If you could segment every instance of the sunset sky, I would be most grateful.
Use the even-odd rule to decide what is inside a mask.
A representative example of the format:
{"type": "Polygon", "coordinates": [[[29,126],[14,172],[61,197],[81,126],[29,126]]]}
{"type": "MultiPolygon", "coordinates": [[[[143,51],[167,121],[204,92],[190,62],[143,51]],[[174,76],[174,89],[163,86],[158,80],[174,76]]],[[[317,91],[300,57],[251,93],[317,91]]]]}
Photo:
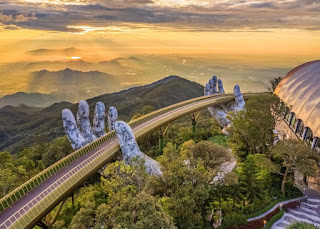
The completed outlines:
{"type": "Polygon", "coordinates": [[[132,54],[214,54],[237,55],[288,56],[302,56],[316,60],[320,53],[320,1],[316,0],[150,0],[0,0],[0,62],[33,61],[48,60],[66,60],[74,56],[90,61],[99,61],[132,54]],[[64,50],[75,46],[76,50],[64,50]]]}

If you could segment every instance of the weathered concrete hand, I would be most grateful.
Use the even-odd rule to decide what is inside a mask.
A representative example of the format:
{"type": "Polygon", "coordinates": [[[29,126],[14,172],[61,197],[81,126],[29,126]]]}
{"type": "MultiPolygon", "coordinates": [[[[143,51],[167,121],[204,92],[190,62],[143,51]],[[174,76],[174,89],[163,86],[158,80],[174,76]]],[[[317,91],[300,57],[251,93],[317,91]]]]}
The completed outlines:
{"type": "MultiPolygon", "coordinates": [[[[63,125],[68,138],[74,150],[80,149],[81,148],[90,142],[105,134],[105,106],[102,102],[98,102],[95,108],[93,120],[93,129],[91,126],[89,119],[89,104],[85,101],[80,101],[79,103],[77,115],[77,123],[71,110],[65,108],[62,112],[63,125]]],[[[123,158],[126,164],[130,164],[134,163],[133,158],[143,159],[144,161],[147,173],[151,174],[162,175],[159,163],[141,152],[137,143],[134,135],[129,125],[121,121],[117,122],[118,113],[115,107],[110,107],[108,111],[108,121],[109,131],[115,130],[123,154],[123,158]]]]}
{"type": "MultiPolygon", "coordinates": [[[[79,102],[77,116],[77,123],[74,116],[70,109],[64,109],[62,112],[63,125],[68,138],[71,145],[74,150],[80,149],[87,144],[100,137],[106,134],[105,129],[105,107],[104,103],[100,102],[96,103],[93,120],[93,129],[91,126],[89,119],[89,104],[83,100],[79,102]]],[[[115,122],[114,116],[117,118],[117,114],[116,110],[112,110],[112,117],[110,118],[110,122],[115,122]]]]}
{"type": "MultiPolygon", "coordinates": [[[[240,89],[239,85],[235,85],[233,92],[235,99],[236,100],[232,103],[228,104],[224,104],[211,107],[207,107],[210,113],[217,121],[221,127],[226,128],[231,126],[232,125],[231,121],[227,118],[227,114],[230,112],[235,112],[243,110],[245,106],[245,102],[241,92],[240,89]]],[[[206,84],[204,91],[204,95],[224,94],[225,92],[223,86],[222,80],[218,79],[217,81],[217,76],[212,76],[214,77],[208,81],[210,82],[206,84]],[[218,81],[218,90],[216,85],[218,81]]]]}
{"type": "Polygon", "coordinates": [[[118,113],[116,108],[114,107],[110,107],[108,113],[108,123],[109,131],[111,131],[115,129],[115,123],[118,118],[118,113]]]}
{"type": "Polygon", "coordinates": [[[223,86],[222,80],[216,78],[218,77],[214,76],[208,81],[210,82],[206,84],[204,91],[204,95],[209,95],[220,94],[224,94],[225,92],[223,86]],[[218,90],[217,87],[217,82],[218,84],[218,90]]]}
{"type": "Polygon", "coordinates": [[[135,138],[134,134],[132,130],[128,124],[122,121],[119,121],[115,122],[115,129],[120,145],[123,155],[123,159],[126,164],[130,164],[135,163],[131,160],[134,158],[143,159],[144,161],[146,170],[148,174],[160,175],[162,174],[159,163],[141,152],[135,138]]]}

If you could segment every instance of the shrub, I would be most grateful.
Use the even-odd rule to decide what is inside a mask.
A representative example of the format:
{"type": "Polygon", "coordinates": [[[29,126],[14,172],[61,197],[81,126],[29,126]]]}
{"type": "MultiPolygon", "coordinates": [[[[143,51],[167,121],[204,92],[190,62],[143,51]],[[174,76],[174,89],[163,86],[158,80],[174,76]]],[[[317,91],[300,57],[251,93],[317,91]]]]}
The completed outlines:
{"type": "Polygon", "coordinates": [[[296,187],[289,183],[289,184],[286,185],[286,197],[298,197],[303,195],[301,191],[296,187]]]}
{"type": "Polygon", "coordinates": [[[253,202],[253,203],[243,207],[242,210],[244,214],[249,215],[255,213],[268,206],[268,203],[269,205],[271,201],[270,200],[268,197],[263,197],[266,198],[262,200],[260,199],[255,199],[253,202]]]}
{"type": "Polygon", "coordinates": [[[245,215],[240,213],[232,212],[223,217],[223,228],[227,229],[230,228],[235,228],[246,224],[247,222],[246,216],[245,215]]]}
{"type": "Polygon", "coordinates": [[[297,222],[295,223],[290,225],[287,229],[319,229],[319,227],[315,226],[314,225],[303,222],[297,222]]]}
{"type": "Polygon", "coordinates": [[[284,210],[282,210],[279,212],[270,219],[267,223],[265,228],[268,229],[270,229],[273,225],[273,224],[283,217],[284,213],[284,210]]]}

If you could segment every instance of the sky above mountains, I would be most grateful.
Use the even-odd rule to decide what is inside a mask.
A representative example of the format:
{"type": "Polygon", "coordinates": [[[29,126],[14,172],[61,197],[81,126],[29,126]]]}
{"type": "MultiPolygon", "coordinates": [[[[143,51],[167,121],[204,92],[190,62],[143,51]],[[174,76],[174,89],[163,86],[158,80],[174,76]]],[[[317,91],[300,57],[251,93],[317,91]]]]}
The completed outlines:
{"type": "Polygon", "coordinates": [[[303,56],[313,59],[320,55],[320,1],[316,0],[173,0],[0,0],[0,62],[6,62],[50,60],[66,60],[72,58],[81,58],[91,61],[99,61],[132,54],[207,54],[280,56],[303,56]],[[81,51],[70,50],[66,52],[65,48],[76,47],[81,51]]]}

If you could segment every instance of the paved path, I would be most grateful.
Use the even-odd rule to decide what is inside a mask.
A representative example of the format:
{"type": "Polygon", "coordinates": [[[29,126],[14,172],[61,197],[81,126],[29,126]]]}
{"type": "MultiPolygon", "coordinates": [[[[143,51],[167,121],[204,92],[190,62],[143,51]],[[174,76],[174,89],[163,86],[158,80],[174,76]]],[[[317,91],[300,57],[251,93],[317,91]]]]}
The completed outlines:
{"type": "Polygon", "coordinates": [[[320,198],[314,197],[309,197],[297,207],[296,208],[287,210],[281,219],[276,222],[272,227],[271,229],[283,229],[287,228],[290,224],[297,222],[305,222],[319,227],[320,225],[320,198]]]}
{"type": "Polygon", "coordinates": [[[214,182],[216,182],[224,179],[225,175],[232,172],[233,170],[236,166],[237,162],[235,157],[232,157],[231,160],[226,162],[221,165],[219,170],[217,174],[213,179],[214,182]]]}

